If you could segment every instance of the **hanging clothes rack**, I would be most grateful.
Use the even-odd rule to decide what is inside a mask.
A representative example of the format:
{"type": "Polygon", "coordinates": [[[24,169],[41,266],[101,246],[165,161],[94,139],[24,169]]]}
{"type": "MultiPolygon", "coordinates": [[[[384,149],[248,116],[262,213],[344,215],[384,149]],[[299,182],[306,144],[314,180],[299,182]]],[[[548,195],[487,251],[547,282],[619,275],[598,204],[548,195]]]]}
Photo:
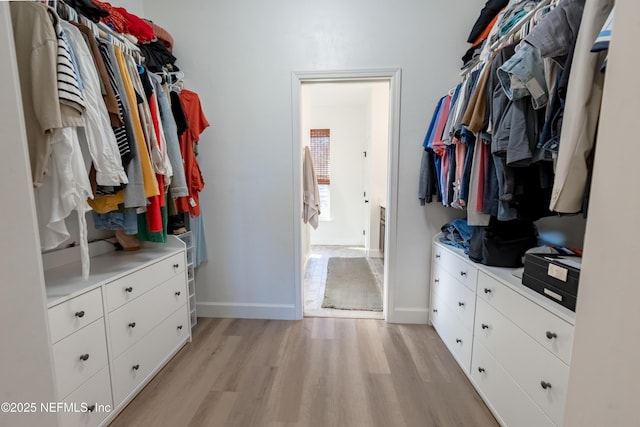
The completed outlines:
{"type": "Polygon", "coordinates": [[[495,42],[491,45],[490,50],[493,54],[502,44],[521,30],[524,26],[529,24],[539,11],[552,4],[552,3],[557,4],[557,1],[549,0],[542,0],[508,31],[507,33],[502,36],[495,42]]]}
{"type": "Polygon", "coordinates": [[[533,8],[506,33],[497,40],[488,48],[483,49],[483,54],[476,60],[460,72],[460,76],[464,79],[467,75],[481,67],[504,43],[514,39],[515,36],[520,40],[524,39],[529,32],[530,32],[541,17],[541,13],[546,9],[556,6],[560,0],[542,0],[533,8]]]}

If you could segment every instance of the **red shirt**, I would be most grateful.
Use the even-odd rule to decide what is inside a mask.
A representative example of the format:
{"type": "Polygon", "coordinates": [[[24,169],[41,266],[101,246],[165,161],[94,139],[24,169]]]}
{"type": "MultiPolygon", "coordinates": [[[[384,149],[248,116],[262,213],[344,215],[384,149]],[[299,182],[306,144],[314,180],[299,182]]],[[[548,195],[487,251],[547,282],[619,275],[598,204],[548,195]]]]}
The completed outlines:
{"type": "Polygon", "coordinates": [[[196,217],[200,215],[199,193],[204,187],[204,181],[195,155],[194,148],[198,142],[201,133],[210,125],[203,113],[198,95],[194,92],[184,89],[179,94],[181,104],[188,123],[188,128],[180,137],[180,147],[185,169],[185,175],[189,192],[189,197],[181,197],[176,200],[176,205],[179,212],[189,212],[192,217],[196,217]]]}

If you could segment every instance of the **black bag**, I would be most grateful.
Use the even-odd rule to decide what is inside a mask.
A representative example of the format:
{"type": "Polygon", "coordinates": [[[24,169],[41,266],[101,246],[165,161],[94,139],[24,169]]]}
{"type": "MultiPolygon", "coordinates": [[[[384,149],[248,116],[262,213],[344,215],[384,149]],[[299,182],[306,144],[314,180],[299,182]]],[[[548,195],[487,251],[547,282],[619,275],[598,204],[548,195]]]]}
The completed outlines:
{"type": "Polygon", "coordinates": [[[492,219],[488,227],[475,227],[470,242],[470,248],[468,256],[472,261],[481,263],[488,266],[517,268],[523,266],[523,259],[525,252],[529,249],[537,246],[537,230],[533,222],[529,221],[499,221],[492,219]]]}
{"type": "Polygon", "coordinates": [[[482,253],[483,240],[486,227],[480,226],[474,226],[473,229],[469,244],[468,258],[477,263],[482,263],[483,256],[482,253]]]}

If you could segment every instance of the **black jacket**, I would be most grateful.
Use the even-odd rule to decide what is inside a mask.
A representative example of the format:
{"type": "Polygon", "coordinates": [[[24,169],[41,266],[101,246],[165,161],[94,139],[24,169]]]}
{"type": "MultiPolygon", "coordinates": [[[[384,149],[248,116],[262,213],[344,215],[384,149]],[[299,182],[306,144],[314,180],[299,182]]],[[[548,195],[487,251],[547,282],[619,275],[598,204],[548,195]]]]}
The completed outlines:
{"type": "Polygon", "coordinates": [[[488,0],[487,2],[481,11],[479,17],[475,23],[467,40],[469,43],[473,43],[487,26],[488,26],[495,17],[509,2],[508,0],[488,0]]]}

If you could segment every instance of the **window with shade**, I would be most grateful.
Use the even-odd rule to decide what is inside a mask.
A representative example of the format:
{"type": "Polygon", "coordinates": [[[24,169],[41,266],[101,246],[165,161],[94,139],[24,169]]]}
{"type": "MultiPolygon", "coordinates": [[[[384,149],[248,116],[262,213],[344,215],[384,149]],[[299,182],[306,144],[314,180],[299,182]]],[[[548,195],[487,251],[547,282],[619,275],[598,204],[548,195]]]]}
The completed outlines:
{"type": "Polygon", "coordinates": [[[328,220],[331,218],[330,199],[330,186],[331,182],[330,171],[330,129],[310,129],[310,151],[313,162],[317,180],[320,198],[320,214],[319,218],[322,220],[328,220]]]}

